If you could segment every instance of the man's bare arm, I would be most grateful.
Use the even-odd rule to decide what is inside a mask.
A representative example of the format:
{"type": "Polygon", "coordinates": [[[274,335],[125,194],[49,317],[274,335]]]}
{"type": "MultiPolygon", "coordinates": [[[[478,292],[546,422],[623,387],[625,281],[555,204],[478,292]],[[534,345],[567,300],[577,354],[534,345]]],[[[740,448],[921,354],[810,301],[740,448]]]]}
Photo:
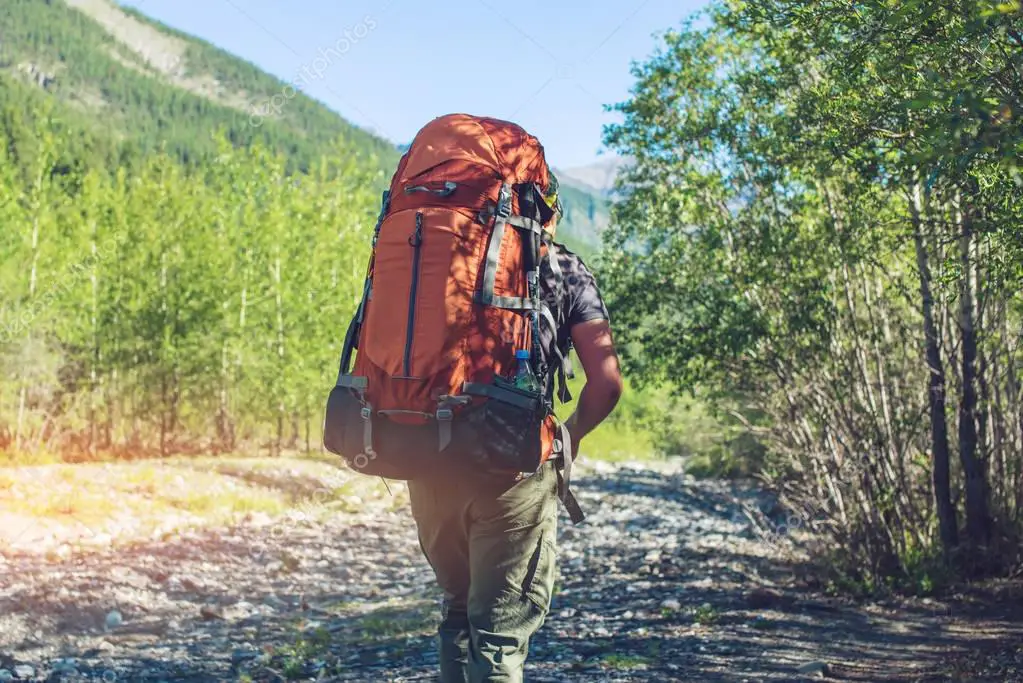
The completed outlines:
{"type": "Polygon", "coordinates": [[[585,384],[580,394],[575,412],[565,422],[573,442],[573,450],[577,449],[580,441],[603,421],[615,407],[623,391],[623,382],[618,358],[614,346],[608,320],[597,319],[572,326],[571,335],[576,352],[585,374],[585,384]]]}

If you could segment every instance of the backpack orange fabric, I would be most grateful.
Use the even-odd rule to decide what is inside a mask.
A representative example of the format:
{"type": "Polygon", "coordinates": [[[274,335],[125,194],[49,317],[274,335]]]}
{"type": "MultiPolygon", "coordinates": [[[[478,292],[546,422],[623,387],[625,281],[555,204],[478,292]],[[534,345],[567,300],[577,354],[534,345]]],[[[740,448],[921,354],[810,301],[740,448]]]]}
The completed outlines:
{"type": "MultiPolygon", "coordinates": [[[[547,165],[539,141],[511,123],[454,114],[434,120],[421,131],[402,160],[391,184],[390,207],[380,226],[370,272],[372,284],[354,372],[369,378],[366,396],[378,411],[413,411],[390,414],[394,421],[420,424],[437,410],[439,396],[460,394],[464,382],[488,383],[514,366],[514,349],[531,347],[531,329],[517,309],[484,304],[476,293],[492,286],[494,298],[526,299],[523,232],[513,229],[502,230],[496,269],[486,274],[488,227],[479,222],[489,203],[496,204],[503,184],[547,183],[547,165]]],[[[545,430],[543,461],[549,456],[554,430],[545,430]]],[[[518,197],[511,196],[511,213],[519,212],[518,197]]]]}
{"type": "Polygon", "coordinates": [[[361,473],[403,480],[435,475],[449,467],[481,466],[489,470],[530,473],[558,454],[559,494],[576,523],[583,517],[568,488],[572,451],[567,433],[553,413],[554,379],[564,366],[556,341],[561,303],[557,291],[541,297],[539,275],[545,261],[557,278],[557,261],[549,255],[553,210],[542,200],[551,179],[541,143],[516,124],[492,118],[453,114],[436,118],[421,129],[401,159],[382,202],[362,300],[346,336],[337,383],[328,397],[323,444],[361,473]],[[523,390],[511,382],[518,350],[529,349],[531,367],[543,388],[539,393],[523,390]],[[542,348],[540,328],[550,327],[551,348],[542,348]]]}

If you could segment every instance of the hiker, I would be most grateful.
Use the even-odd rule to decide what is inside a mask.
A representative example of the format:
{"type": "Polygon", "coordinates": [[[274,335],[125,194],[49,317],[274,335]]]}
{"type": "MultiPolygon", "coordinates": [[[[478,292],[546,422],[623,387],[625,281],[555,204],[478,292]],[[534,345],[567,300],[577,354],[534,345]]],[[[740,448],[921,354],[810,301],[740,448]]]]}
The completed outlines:
{"type": "Polygon", "coordinates": [[[556,573],[556,527],[559,499],[575,524],[584,517],[570,489],[571,465],[582,439],[610,414],[623,390],[607,312],[594,278],[579,257],[552,240],[562,211],[557,184],[538,141],[514,123],[456,113],[433,120],[416,135],[385,194],[362,302],[348,329],[338,380],[328,400],[324,434],[325,446],[363,474],[407,480],[420,545],[444,594],[438,632],[441,681],[521,681],[530,639],[541,627],[550,608],[556,573]],[[568,402],[569,351],[573,346],[587,378],[574,413],[562,424],[553,413],[554,397],[568,402]]]}

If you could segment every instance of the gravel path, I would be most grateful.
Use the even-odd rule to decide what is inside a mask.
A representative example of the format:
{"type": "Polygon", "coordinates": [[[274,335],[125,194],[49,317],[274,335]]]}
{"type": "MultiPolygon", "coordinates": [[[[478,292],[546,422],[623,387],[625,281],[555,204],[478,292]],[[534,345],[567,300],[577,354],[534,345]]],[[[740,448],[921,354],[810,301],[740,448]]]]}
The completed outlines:
{"type": "MultiPolygon", "coordinates": [[[[9,550],[0,555],[0,680],[191,681],[272,680],[393,681],[433,680],[436,661],[432,638],[439,596],[417,543],[400,485],[395,499],[370,501],[361,511],[314,515],[298,510],[285,519],[254,515],[231,527],[189,532],[85,554],[9,550]]],[[[1002,612],[974,616],[966,602],[920,601],[857,606],[800,589],[806,570],[782,560],[780,550],[754,533],[741,506],[767,505],[755,490],[719,482],[697,481],[680,473],[677,464],[596,464],[582,467],[575,486],[589,520],[576,528],[563,519],[559,532],[561,574],[550,617],[532,645],[527,681],[815,681],[951,681],[951,654],[1023,641],[1019,595],[1003,601],[1002,612]]],[[[1023,676],[1005,670],[977,680],[1023,681],[1023,676]]]]}

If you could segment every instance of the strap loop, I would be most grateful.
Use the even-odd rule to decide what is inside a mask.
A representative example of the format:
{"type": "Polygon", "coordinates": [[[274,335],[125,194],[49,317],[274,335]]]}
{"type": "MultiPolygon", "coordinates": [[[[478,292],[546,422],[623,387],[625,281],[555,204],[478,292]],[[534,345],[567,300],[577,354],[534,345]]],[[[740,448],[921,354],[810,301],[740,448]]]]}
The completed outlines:
{"type": "Polygon", "coordinates": [[[452,429],[453,411],[449,408],[439,408],[436,413],[436,418],[438,422],[439,438],[439,450],[444,451],[450,445],[452,438],[452,429]]]}
{"type": "Polygon", "coordinates": [[[337,386],[343,387],[359,391],[364,391],[368,386],[368,378],[364,376],[359,376],[344,374],[337,379],[337,386]]]}
{"type": "Polygon", "coordinates": [[[370,460],[376,459],[377,455],[373,448],[372,429],[372,408],[367,402],[360,411],[364,426],[363,433],[363,452],[356,455],[353,459],[353,463],[356,469],[363,469],[368,465],[370,460]]]}
{"type": "Polygon", "coordinates": [[[495,219],[486,254],[486,260],[484,266],[482,290],[476,295],[477,302],[486,305],[493,305],[495,298],[495,283],[500,253],[506,225],[512,209],[511,205],[512,193],[510,185],[503,183],[500,189],[498,203],[494,213],[495,219]]]}

